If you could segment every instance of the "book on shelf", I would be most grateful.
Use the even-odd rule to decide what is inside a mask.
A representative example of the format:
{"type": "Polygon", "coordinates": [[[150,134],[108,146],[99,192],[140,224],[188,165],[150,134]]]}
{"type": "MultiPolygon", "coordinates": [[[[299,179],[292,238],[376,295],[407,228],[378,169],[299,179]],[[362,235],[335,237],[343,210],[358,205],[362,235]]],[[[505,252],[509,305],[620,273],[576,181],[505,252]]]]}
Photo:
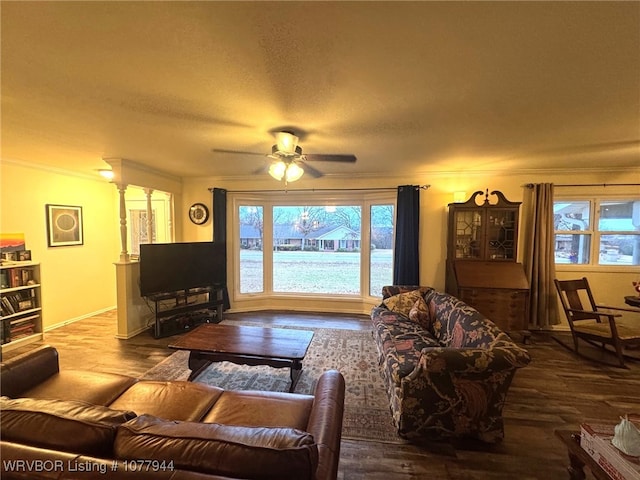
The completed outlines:
{"type": "Polygon", "coordinates": [[[13,293],[8,295],[5,297],[9,300],[16,314],[20,311],[19,305],[20,297],[17,293],[13,293]]]}
{"type": "Polygon", "coordinates": [[[37,323],[36,323],[40,316],[39,313],[10,319],[3,319],[0,328],[0,343],[3,344],[25,337],[32,335],[36,333],[37,327],[37,323]]]}
{"type": "Polygon", "coordinates": [[[2,296],[0,300],[3,315],[6,316],[16,313],[12,303],[10,301],[7,296],[2,296]]]}
{"type": "Polygon", "coordinates": [[[22,286],[22,280],[21,273],[19,269],[11,269],[7,272],[9,272],[9,277],[10,287],[13,287],[11,288],[22,286]]]}
{"type": "MultiPolygon", "coordinates": [[[[581,430],[580,445],[613,480],[640,480],[640,458],[627,456],[614,446],[611,441],[614,436],[614,431],[615,425],[610,424],[590,423],[581,423],[581,430]]],[[[640,421],[640,415],[628,415],[628,417],[636,426],[640,421]]]]}
{"type": "Polygon", "coordinates": [[[25,268],[21,269],[21,281],[23,286],[25,286],[35,284],[33,269],[29,268],[25,268]]]}
{"type": "Polygon", "coordinates": [[[22,327],[24,328],[15,329],[11,328],[11,340],[17,340],[21,338],[27,337],[34,334],[36,330],[32,327],[22,327]]]}
{"type": "Polygon", "coordinates": [[[8,305],[3,299],[2,303],[9,309],[14,311],[10,313],[17,313],[23,311],[32,309],[36,307],[36,300],[35,293],[31,290],[20,290],[22,291],[12,292],[4,294],[2,298],[8,300],[8,305]]]}
{"type": "Polygon", "coordinates": [[[23,268],[15,267],[17,268],[2,269],[2,276],[0,280],[3,288],[13,288],[36,284],[36,280],[34,277],[34,268],[23,268]]]}
{"type": "Polygon", "coordinates": [[[35,326],[33,323],[23,324],[25,325],[14,326],[12,325],[10,330],[11,332],[12,337],[17,334],[21,332],[29,332],[33,333],[35,326]]]}
{"type": "Polygon", "coordinates": [[[20,326],[27,325],[25,324],[35,325],[35,321],[39,318],[39,315],[35,314],[36,315],[31,315],[24,317],[20,317],[13,319],[9,322],[12,328],[20,326]]]}
{"type": "Polygon", "coordinates": [[[9,322],[6,322],[2,321],[0,327],[0,344],[10,343],[11,339],[11,335],[10,326],[9,322]]]}

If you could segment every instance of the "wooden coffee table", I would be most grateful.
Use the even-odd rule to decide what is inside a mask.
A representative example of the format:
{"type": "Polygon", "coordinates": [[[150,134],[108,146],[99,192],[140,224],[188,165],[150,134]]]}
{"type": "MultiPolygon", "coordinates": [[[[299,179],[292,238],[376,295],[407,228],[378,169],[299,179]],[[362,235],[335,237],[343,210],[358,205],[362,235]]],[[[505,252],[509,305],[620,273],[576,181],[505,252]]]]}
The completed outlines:
{"type": "Polygon", "coordinates": [[[602,468],[580,445],[580,433],[569,430],[556,430],[555,434],[566,446],[570,464],[567,469],[570,480],[583,480],[587,478],[584,472],[584,468],[586,465],[597,480],[612,480],[602,468]]]}
{"type": "Polygon", "coordinates": [[[189,380],[193,380],[209,365],[213,362],[229,361],[238,364],[253,365],[266,365],[277,368],[289,367],[291,382],[289,392],[293,392],[302,371],[302,362],[305,356],[313,336],[313,332],[304,330],[269,328],[223,324],[202,324],[190,332],[180,337],[170,348],[189,351],[189,367],[192,371],[189,380]]]}

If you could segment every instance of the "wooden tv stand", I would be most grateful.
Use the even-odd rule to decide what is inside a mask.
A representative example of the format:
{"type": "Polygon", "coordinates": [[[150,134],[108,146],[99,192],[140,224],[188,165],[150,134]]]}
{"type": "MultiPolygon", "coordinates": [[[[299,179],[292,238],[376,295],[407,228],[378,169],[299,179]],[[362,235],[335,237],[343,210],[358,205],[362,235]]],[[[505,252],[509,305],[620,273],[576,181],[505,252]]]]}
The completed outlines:
{"type": "Polygon", "coordinates": [[[154,305],[155,322],[153,328],[153,334],[156,339],[186,332],[203,323],[217,323],[222,320],[223,312],[223,287],[216,287],[212,286],[168,292],[147,297],[154,305]]]}

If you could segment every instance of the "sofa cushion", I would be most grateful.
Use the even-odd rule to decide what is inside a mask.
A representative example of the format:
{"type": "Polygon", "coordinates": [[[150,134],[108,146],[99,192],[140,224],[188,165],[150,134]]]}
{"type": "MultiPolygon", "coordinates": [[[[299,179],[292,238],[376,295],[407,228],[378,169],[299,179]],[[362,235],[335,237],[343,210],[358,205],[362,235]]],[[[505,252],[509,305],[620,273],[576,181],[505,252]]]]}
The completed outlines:
{"type": "Polygon", "coordinates": [[[400,314],[392,312],[382,307],[377,307],[372,310],[371,317],[374,324],[374,337],[380,355],[379,361],[383,371],[389,374],[395,384],[399,384],[402,378],[410,374],[417,367],[423,348],[438,347],[439,343],[434,339],[430,332],[417,323],[400,314]]]}
{"type": "Polygon", "coordinates": [[[432,333],[441,345],[453,348],[489,348],[498,341],[506,341],[511,344],[512,340],[493,323],[475,309],[456,297],[445,293],[438,293],[433,300],[437,309],[432,326],[432,333]]]}
{"type": "Polygon", "coordinates": [[[410,374],[418,365],[423,349],[438,347],[438,343],[425,331],[408,331],[405,333],[392,337],[392,342],[385,344],[386,350],[385,359],[386,367],[391,373],[395,383],[399,384],[402,378],[410,374]]]}
{"type": "Polygon", "coordinates": [[[306,429],[314,402],[314,397],[310,395],[304,395],[285,392],[241,391],[228,390],[223,393],[215,404],[205,416],[199,421],[229,425],[256,426],[266,427],[271,426],[306,429]]]}
{"type": "Polygon", "coordinates": [[[313,480],[318,462],[318,448],[311,434],[291,428],[233,426],[211,423],[169,421],[148,415],[142,415],[118,428],[114,449],[116,457],[122,459],[145,459],[163,461],[173,461],[175,467],[237,478],[260,480],[313,480]]]}
{"type": "Polygon", "coordinates": [[[431,332],[425,330],[421,325],[416,322],[411,320],[406,316],[393,312],[391,312],[383,308],[377,307],[372,311],[372,320],[378,336],[385,339],[400,336],[409,333],[421,334],[431,338],[431,332]]]}
{"type": "Polygon", "coordinates": [[[171,420],[188,421],[200,421],[216,402],[224,391],[223,389],[198,383],[183,381],[151,381],[141,380],[126,391],[114,402],[110,406],[114,408],[135,411],[138,415],[147,414],[171,420]]]}
{"type": "Polygon", "coordinates": [[[107,406],[130,387],[137,382],[135,378],[119,374],[93,371],[73,370],[61,370],[38,384],[22,393],[21,397],[64,400],[85,402],[89,404],[107,406]]]}
{"type": "Polygon", "coordinates": [[[0,397],[0,435],[2,439],[44,448],[97,456],[111,456],[117,426],[136,417],[134,412],[117,410],[76,401],[53,400],[24,398],[12,399],[0,397]]]}

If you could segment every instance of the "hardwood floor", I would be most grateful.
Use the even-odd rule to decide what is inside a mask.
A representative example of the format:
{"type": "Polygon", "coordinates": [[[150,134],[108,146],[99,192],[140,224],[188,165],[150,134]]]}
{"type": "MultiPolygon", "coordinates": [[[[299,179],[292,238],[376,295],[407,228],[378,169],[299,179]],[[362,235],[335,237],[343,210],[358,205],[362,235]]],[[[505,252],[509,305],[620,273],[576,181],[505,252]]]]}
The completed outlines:
{"type": "MultiPolygon", "coordinates": [[[[557,334],[553,337],[535,332],[526,347],[534,358],[529,366],[517,372],[504,410],[506,437],[502,445],[490,446],[471,441],[417,445],[393,445],[374,442],[346,440],[342,442],[339,478],[348,480],[431,479],[441,480],[508,479],[540,479],[549,480],[569,478],[566,469],[568,462],[565,448],[554,435],[554,429],[565,428],[577,429],[583,420],[594,420],[617,423],[621,415],[631,412],[640,413],[640,361],[628,361],[628,370],[615,367],[616,357],[581,343],[581,356],[576,355],[569,347],[571,340],[567,334],[557,334]]],[[[150,333],[143,333],[129,340],[119,340],[114,337],[116,319],[115,310],[47,332],[44,341],[59,350],[61,368],[79,368],[124,373],[138,377],[173,352],[166,347],[174,337],[154,339],[150,333]]],[[[313,327],[370,330],[368,316],[279,312],[252,312],[248,313],[225,314],[225,318],[258,320],[269,325],[302,325],[313,327]]],[[[5,359],[30,349],[30,345],[5,354],[5,359]]]]}

